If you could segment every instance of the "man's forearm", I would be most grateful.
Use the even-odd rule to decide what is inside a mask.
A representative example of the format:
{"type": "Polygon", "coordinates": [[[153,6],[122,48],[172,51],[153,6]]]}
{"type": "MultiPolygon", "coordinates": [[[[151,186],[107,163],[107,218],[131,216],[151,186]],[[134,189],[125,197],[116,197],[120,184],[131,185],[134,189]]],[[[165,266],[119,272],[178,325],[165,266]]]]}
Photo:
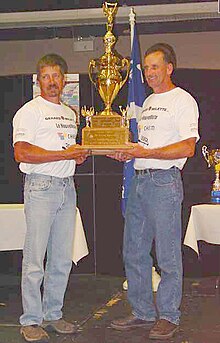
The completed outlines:
{"type": "Polygon", "coordinates": [[[141,145],[137,143],[128,143],[131,149],[123,150],[124,149],[117,150],[116,154],[108,156],[116,159],[120,161],[125,161],[134,158],[158,159],[169,160],[191,157],[194,155],[195,149],[196,138],[193,137],[179,142],[162,147],[151,149],[145,148],[141,145]]]}
{"type": "Polygon", "coordinates": [[[33,145],[25,142],[16,142],[14,148],[14,154],[16,162],[31,163],[35,164],[42,163],[53,162],[57,161],[66,160],[76,159],[84,157],[85,159],[88,155],[87,150],[77,149],[77,145],[71,146],[68,148],[64,150],[47,150],[38,146],[33,145]]]}
{"type": "Polygon", "coordinates": [[[22,144],[21,142],[15,144],[14,150],[15,160],[18,162],[31,163],[35,164],[63,160],[65,159],[63,151],[53,151],[47,150],[37,146],[26,143],[22,144]]]}
{"type": "Polygon", "coordinates": [[[196,139],[195,138],[191,138],[186,140],[169,145],[164,147],[153,149],[146,149],[146,154],[144,158],[161,159],[167,160],[183,158],[191,157],[194,155],[195,149],[195,143],[196,139]]]}

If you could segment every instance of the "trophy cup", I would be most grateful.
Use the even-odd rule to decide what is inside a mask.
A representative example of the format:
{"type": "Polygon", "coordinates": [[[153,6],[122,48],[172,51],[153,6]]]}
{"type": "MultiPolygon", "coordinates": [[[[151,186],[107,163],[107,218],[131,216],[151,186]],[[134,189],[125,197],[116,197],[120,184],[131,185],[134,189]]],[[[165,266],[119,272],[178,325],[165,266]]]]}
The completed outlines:
{"type": "Polygon", "coordinates": [[[121,115],[112,111],[112,103],[120,90],[128,79],[130,63],[128,59],[120,57],[113,48],[116,42],[116,38],[112,32],[114,18],[117,12],[117,3],[111,3],[105,2],[103,5],[103,11],[107,18],[107,31],[104,37],[105,52],[100,58],[91,60],[89,64],[89,78],[98,91],[100,96],[106,106],[103,111],[98,114],[92,106],[88,110],[84,105],[81,110],[81,115],[86,118],[86,126],[82,130],[82,147],[89,150],[91,155],[103,155],[111,152],[116,149],[125,148],[129,149],[130,147],[126,145],[129,139],[129,128],[127,110],[120,108],[121,115]]]}
{"type": "Polygon", "coordinates": [[[211,194],[211,202],[215,204],[220,204],[220,180],[219,176],[220,170],[220,149],[216,149],[209,151],[207,147],[207,146],[204,145],[202,148],[202,153],[204,157],[208,164],[208,167],[214,166],[215,172],[216,177],[214,182],[213,182],[211,194]]]}

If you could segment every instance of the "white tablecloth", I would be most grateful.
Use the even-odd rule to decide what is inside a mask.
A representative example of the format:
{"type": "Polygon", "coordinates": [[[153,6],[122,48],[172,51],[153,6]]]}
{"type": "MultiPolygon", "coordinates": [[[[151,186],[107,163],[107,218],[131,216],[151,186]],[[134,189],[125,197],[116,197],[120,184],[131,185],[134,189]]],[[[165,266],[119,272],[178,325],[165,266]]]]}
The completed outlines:
{"type": "MultiPolygon", "coordinates": [[[[26,226],[24,214],[24,204],[0,204],[0,251],[17,250],[22,250],[23,248],[26,230],[26,226]]],[[[73,246],[73,255],[72,260],[76,265],[78,261],[89,253],[85,235],[83,227],[80,213],[77,207],[76,221],[73,246]]]]}
{"type": "Polygon", "coordinates": [[[220,244],[220,205],[216,204],[201,204],[192,206],[189,220],[184,240],[184,245],[191,247],[199,256],[198,241],[201,240],[209,243],[216,244],[220,244]]]}

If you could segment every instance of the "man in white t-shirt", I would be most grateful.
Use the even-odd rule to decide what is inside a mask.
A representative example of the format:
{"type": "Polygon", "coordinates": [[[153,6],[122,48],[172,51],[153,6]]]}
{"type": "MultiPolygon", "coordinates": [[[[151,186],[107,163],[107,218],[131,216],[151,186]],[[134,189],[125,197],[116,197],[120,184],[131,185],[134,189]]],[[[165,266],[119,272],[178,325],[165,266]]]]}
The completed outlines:
{"type": "Polygon", "coordinates": [[[135,157],[134,167],[135,173],[130,187],[125,216],[124,244],[123,251],[126,274],[128,281],[128,297],[132,310],[132,314],[126,318],[115,320],[111,323],[112,327],[118,330],[125,330],[143,327],[150,329],[149,339],[170,339],[179,328],[180,316],[180,306],[182,294],[182,266],[181,243],[181,211],[183,196],[181,171],[188,157],[194,156],[196,142],[199,138],[198,129],[198,119],[199,115],[197,103],[189,93],[175,85],[172,81],[171,76],[176,64],[176,57],[173,49],[169,44],[157,43],[146,51],[144,61],[144,69],[146,81],[153,91],[143,104],[142,115],[138,125],[138,143],[130,143],[131,150],[121,150],[110,156],[120,161],[125,161],[135,157]],[[161,280],[157,292],[155,309],[152,290],[152,258],[149,254],[154,240],[158,265],[161,271],[161,280]]]}
{"type": "Polygon", "coordinates": [[[72,264],[72,249],[76,207],[76,195],[73,177],[76,164],[81,164],[87,158],[88,152],[82,149],[76,144],[76,138],[77,130],[75,113],[60,101],[61,94],[65,83],[65,75],[67,71],[67,64],[61,56],[54,54],[49,54],[42,57],[37,64],[37,77],[41,91],[41,95],[28,102],[18,110],[13,120],[13,139],[15,160],[20,163],[20,170],[25,174],[24,195],[24,204],[27,229],[23,252],[22,273],[22,295],[23,313],[20,318],[21,333],[27,342],[46,342],[50,339],[44,328],[49,328],[59,333],[73,333],[76,329],[73,324],[65,321],[62,317],[63,301],[72,264]],[[41,295],[41,288],[43,284],[43,295],[41,295]],[[45,269],[43,263],[46,255],[45,269]]]}

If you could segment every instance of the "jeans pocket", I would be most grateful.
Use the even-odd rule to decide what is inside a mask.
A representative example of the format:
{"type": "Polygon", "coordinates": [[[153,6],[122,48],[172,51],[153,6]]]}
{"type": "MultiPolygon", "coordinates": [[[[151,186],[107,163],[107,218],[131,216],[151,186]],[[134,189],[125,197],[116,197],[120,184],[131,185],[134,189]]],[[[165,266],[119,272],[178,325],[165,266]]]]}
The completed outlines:
{"type": "Polygon", "coordinates": [[[37,178],[39,179],[33,179],[28,182],[27,187],[26,189],[30,191],[43,191],[48,190],[51,186],[51,179],[37,178]]]}
{"type": "Polygon", "coordinates": [[[152,173],[151,175],[153,183],[157,186],[170,186],[174,184],[176,179],[176,172],[173,168],[172,170],[161,170],[153,172],[152,173]]]}

